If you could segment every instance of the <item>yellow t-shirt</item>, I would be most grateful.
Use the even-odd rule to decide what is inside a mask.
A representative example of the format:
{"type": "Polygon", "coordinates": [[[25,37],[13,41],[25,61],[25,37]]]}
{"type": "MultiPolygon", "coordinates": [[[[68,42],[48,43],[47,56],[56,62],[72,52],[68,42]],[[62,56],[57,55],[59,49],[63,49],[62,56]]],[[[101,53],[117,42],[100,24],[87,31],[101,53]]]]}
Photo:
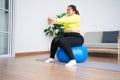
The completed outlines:
{"type": "Polygon", "coordinates": [[[75,15],[69,16],[65,16],[61,18],[59,18],[57,19],[55,24],[63,24],[64,26],[64,30],[80,30],[80,16],[76,14],[75,15]]]}

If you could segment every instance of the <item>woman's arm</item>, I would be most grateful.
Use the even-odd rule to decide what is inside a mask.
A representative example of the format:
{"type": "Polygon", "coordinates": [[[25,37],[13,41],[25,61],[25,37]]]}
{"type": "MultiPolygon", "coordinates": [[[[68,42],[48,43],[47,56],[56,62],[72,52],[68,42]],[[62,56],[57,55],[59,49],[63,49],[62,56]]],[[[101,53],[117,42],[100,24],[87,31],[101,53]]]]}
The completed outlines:
{"type": "Polygon", "coordinates": [[[80,18],[79,15],[76,15],[72,16],[68,16],[70,17],[66,16],[61,18],[56,19],[48,18],[48,24],[60,24],[69,23],[73,23],[80,22],[80,18]]]}
{"type": "Polygon", "coordinates": [[[55,25],[56,24],[60,24],[69,23],[73,23],[80,22],[80,17],[76,15],[73,16],[67,17],[65,17],[56,19],[55,25]]]}

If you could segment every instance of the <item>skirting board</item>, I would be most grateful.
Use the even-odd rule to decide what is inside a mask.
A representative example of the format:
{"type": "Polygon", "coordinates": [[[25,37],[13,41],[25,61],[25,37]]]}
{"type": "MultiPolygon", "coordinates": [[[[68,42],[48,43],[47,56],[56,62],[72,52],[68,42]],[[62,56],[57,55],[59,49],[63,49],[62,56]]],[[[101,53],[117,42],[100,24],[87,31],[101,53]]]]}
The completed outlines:
{"type": "Polygon", "coordinates": [[[51,51],[38,51],[36,52],[24,52],[16,53],[15,56],[16,57],[29,56],[34,55],[47,54],[51,51]]]}

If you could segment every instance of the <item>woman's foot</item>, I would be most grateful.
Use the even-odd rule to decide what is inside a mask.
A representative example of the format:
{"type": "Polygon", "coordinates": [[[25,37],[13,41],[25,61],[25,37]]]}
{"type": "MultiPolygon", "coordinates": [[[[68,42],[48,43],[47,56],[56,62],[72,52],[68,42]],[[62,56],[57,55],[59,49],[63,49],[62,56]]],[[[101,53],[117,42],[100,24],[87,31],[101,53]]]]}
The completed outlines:
{"type": "Polygon", "coordinates": [[[76,60],[71,60],[64,66],[71,66],[76,65],[76,60]]]}
{"type": "Polygon", "coordinates": [[[52,58],[48,58],[50,59],[45,60],[45,63],[49,63],[55,60],[52,58]]]}

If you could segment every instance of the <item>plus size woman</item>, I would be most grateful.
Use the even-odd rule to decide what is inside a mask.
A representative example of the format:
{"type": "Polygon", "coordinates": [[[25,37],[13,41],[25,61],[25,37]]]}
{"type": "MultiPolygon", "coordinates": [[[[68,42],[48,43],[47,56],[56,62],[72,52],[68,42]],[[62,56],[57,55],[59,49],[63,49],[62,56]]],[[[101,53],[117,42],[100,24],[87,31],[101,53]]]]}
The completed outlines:
{"type": "Polygon", "coordinates": [[[73,55],[73,53],[71,47],[78,46],[82,45],[84,43],[84,39],[82,35],[80,33],[80,16],[78,10],[77,10],[75,5],[68,5],[67,10],[67,15],[64,17],[57,19],[48,18],[48,24],[63,24],[64,26],[64,34],[62,36],[56,37],[52,40],[51,44],[50,53],[50,58],[49,58],[44,62],[48,63],[53,62],[55,57],[56,52],[58,48],[58,47],[62,48],[68,57],[69,57],[70,61],[66,64],[64,65],[67,66],[71,66],[76,65],[76,61],[73,55]]]}

